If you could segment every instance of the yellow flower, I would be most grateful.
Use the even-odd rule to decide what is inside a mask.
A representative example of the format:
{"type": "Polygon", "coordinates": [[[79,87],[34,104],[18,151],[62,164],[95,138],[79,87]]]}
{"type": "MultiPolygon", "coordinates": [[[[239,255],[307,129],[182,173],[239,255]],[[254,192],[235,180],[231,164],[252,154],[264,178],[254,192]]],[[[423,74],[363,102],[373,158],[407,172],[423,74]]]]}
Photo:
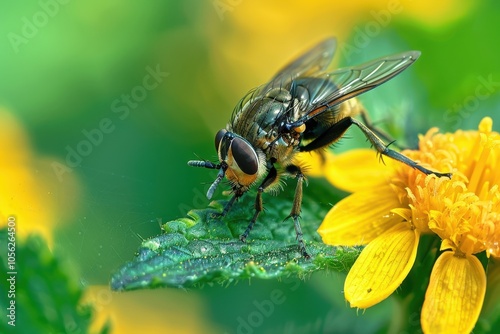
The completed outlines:
{"type": "Polygon", "coordinates": [[[500,218],[500,134],[492,131],[492,121],[488,116],[480,122],[478,131],[458,131],[454,133],[439,134],[437,129],[432,129],[420,139],[418,150],[402,152],[407,156],[423,165],[437,171],[454,173],[451,179],[425,175],[401,163],[386,160],[386,165],[381,168],[372,151],[360,150],[351,153],[346,157],[330,157],[326,159],[324,170],[331,181],[344,189],[355,192],[330,209],[318,231],[326,244],[334,245],[367,244],[351,269],[345,281],[345,296],[352,307],[367,308],[383,300],[395,291],[403,281],[415,262],[420,235],[431,232],[441,238],[441,253],[433,267],[421,314],[421,323],[424,333],[469,333],[473,329],[481,311],[486,288],[486,273],[475,254],[485,251],[488,256],[499,257],[500,218]],[[363,180],[362,186],[354,183],[350,184],[346,181],[363,180]],[[366,179],[366,171],[370,171],[370,177],[366,179]],[[352,171],[353,164],[359,167],[352,171]]]}
{"type": "Polygon", "coordinates": [[[53,162],[61,163],[58,159],[39,155],[33,152],[28,134],[13,113],[0,106],[0,190],[0,228],[7,226],[8,219],[15,219],[16,236],[23,238],[32,233],[37,233],[41,235],[47,240],[49,247],[53,247],[53,233],[57,224],[63,223],[67,216],[72,213],[77,201],[79,185],[75,177],[71,175],[65,178],[64,182],[60,182],[52,167],[53,162]]]}
{"type": "Polygon", "coordinates": [[[185,291],[170,289],[145,290],[123,293],[111,292],[109,286],[99,285],[93,285],[86,289],[81,305],[91,305],[95,309],[94,318],[90,327],[89,333],[98,333],[107,323],[111,323],[111,333],[116,334],[152,333],[179,334],[206,333],[204,334],[223,333],[222,329],[210,321],[208,308],[202,297],[196,294],[186,295],[185,291]],[[174,300],[176,303],[165,303],[166,300],[174,300]]]}
{"type": "MultiPolygon", "coordinates": [[[[184,89],[178,89],[171,98],[178,98],[181,103],[201,112],[196,116],[216,132],[221,123],[227,121],[223,113],[206,113],[208,103],[219,109],[222,98],[231,107],[248,90],[267,81],[287,63],[316,43],[327,37],[334,36],[338,39],[338,47],[332,68],[336,67],[340,61],[347,66],[352,66],[352,55],[360,55],[366,52],[378,52],[372,42],[377,40],[378,34],[393,23],[407,20],[425,29],[431,30],[447,26],[469,15],[477,6],[473,1],[446,0],[442,1],[422,0],[375,0],[341,1],[319,0],[306,3],[299,0],[281,0],[277,1],[255,0],[251,1],[233,0],[215,0],[205,2],[209,6],[196,9],[200,16],[196,21],[195,29],[202,38],[200,42],[191,44],[201,48],[206,44],[207,49],[195,49],[189,54],[206,54],[209,66],[202,66],[196,72],[197,81],[188,80],[184,89]],[[203,99],[192,99],[190,93],[194,89],[192,85],[199,85],[197,91],[204,92],[204,77],[210,78],[211,84],[220,94],[203,95],[203,99]]],[[[168,37],[180,40],[193,39],[192,33],[187,26],[183,29],[179,27],[168,37]]],[[[167,55],[172,54],[167,44],[159,43],[167,55]]],[[[172,57],[165,66],[172,67],[177,60],[172,57]]],[[[181,68],[187,64],[181,62],[176,65],[181,68]]]]}

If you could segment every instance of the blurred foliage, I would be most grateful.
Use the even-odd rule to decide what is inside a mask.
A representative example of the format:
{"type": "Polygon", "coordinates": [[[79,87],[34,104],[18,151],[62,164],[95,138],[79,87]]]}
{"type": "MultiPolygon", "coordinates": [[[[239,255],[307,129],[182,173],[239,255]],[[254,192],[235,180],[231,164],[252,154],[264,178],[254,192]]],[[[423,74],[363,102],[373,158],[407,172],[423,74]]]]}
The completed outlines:
{"type": "MultiPolygon", "coordinates": [[[[94,313],[91,305],[82,305],[81,300],[84,292],[78,282],[73,275],[68,274],[68,266],[50,252],[45,241],[39,236],[31,235],[25,241],[15,242],[15,260],[13,269],[7,266],[7,252],[1,252],[1,271],[6,277],[2,278],[2,287],[5,283],[7,278],[15,277],[0,295],[0,305],[2,317],[0,324],[0,332],[5,333],[89,333],[89,328],[94,313]],[[12,320],[5,313],[13,300],[15,304],[15,326],[8,325],[6,319],[12,320]],[[7,291],[11,292],[11,297],[8,296],[7,291]],[[7,274],[15,271],[14,275],[7,274]]],[[[0,244],[6,245],[10,234],[4,227],[0,232],[0,244]]],[[[110,329],[107,325],[98,332],[100,333],[109,333],[110,329]]]]}
{"type": "MultiPolygon", "coordinates": [[[[468,96],[476,96],[476,88],[483,83],[479,78],[487,79],[491,76],[493,80],[493,86],[488,88],[483,92],[489,95],[497,95],[500,87],[500,64],[497,60],[500,52],[500,45],[493,42],[491,33],[498,30],[498,5],[494,0],[477,1],[475,7],[462,19],[440,29],[419,29],[409,22],[400,21],[394,27],[398,32],[402,40],[422,51],[422,62],[426,63],[418,66],[417,71],[421,86],[425,88],[428,106],[441,109],[451,108],[454,113],[461,111],[468,96]],[[453,106],[459,106],[456,110],[453,106]]],[[[449,130],[453,130],[465,124],[459,123],[449,124],[449,130]]],[[[436,116],[444,116],[435,113],[432,121],[440,121],[436,116]]],[[[489,109],[484,106],[481,106],[483,112],[489,109]]],[[[479,106],[472,113],[480,112],[479,106]]],[[[472,125],[475,121],[470,121],[466,123],[472,125]]]]}
{"type": "Polygon", "coordinates": [[[240,279],[257,278],[266,279],[296,276],[303,278],[318,270],[327,269],[346,273],[360,252],[360,248],[337,248],[323,244],[315,230],[330,206],[319,199],[333,199],[332,193],[321,191],[321,187],[312,187],[304,192],[301,223],[307,250],[312,259],[304,259],[298,250],[292,219],[284,221],[291,209],[293,193],[289,188],[277,198],[264,197],[269,199],[246,243],[241,242],[238,237],[245,229],[252,215],[255,192],[246,193],[227,215],[222,219],[214,216],[221,211],[225,203],[217,201],[211,203],[211,208],[189,212],[190,217],[169,222],[163,225],[166,234],[144,241],[135,260],[123,266],[112,278],[111,285],[114,290],[125,290],[166,286],[177,287],[189,287],[206,283],[218,283],[226,285],[240,279]],[[281,195],[291,200],[280,200],[281,195]]]}

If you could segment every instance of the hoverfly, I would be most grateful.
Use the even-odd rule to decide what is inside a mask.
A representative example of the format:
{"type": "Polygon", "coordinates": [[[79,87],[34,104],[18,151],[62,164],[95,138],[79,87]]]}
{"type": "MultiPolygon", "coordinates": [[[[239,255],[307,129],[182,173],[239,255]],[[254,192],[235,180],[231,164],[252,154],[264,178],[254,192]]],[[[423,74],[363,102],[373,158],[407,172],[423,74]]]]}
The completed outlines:
{"type": "Polygon", "coordinates": [[[247,228],[240,236],[241,241],[245,241],[263,209],[262,193],[280,187],[279,179],[283,176],[291,176],[296,178],[297,184],[289,218],[293,220],[300,252],[304,257],[308,258],[299,220],[304,178],[303,169],[292,162],[296,153],[320,150],[339,140],[351,125],[356,125],[365,135],[377,152],[415,168],[426,174],[434,174],[438,176],[450,176],[450,174],[434,172],[421,166],[405,156],[389,148],[383,141],[384,136],[365,121],[366,125],[353,117],[358,115],[365,116],[365,111],[354,97],[372,89],[394,77],[411,65],[420,55],[420,51],[410,51],[381,58],[360,65],[327,72],[326,69],[333,57],[336,47],[336,39],[330,38],[321,42],[277,73],[269,82],[250,91],[237,104],[227,126],[216,133],[215,140],[215,147],[218,153],[219,163],[203,160],[189,161],[187,165],[218,170],[218,175],[208,190],[207,197],[210,199],[221,180],[225,177],[231,185],[232,196],[219,216],[224,217],[238,198],[254,186],[258,187],[254,207],[254,213],[247,228]]]}

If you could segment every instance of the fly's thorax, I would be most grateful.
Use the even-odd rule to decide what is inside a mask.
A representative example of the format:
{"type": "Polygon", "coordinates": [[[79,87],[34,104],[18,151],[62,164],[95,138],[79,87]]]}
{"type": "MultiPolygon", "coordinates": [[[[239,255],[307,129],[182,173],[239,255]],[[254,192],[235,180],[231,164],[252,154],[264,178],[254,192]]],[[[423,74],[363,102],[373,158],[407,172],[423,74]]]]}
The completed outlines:
{"type": "Polygon", "coordinates": [[[272,136],[272,130],[286,113],[292,100],[290,92],[284,88],[268,88],[264,91],[262,87],[248,93],[237,105],[234,111],[230,124],[231,130],[252,142],[263,136],[272,136]]]}
{"type": "Polygon", "coordinates": [[[215,140],[215,144],[218,154],[219,160],[225,171],[225,176],[235,188],[247,188],[253,184],[265,171],[265,157],[262,151],[253,147],[251,143],[243,137],[236,134],[225,129],[221,129],[216,135],[215,140]]]}

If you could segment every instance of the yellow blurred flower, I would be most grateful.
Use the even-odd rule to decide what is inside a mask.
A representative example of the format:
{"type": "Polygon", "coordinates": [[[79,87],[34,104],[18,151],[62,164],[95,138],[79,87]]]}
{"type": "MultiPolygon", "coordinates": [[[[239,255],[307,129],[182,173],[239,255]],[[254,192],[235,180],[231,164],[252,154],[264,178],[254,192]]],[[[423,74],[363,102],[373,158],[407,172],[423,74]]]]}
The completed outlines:
{"type": "Polygon", "coordinates": [[[61,183],[54,172],[51,164],[59,160],[38,156],[32,152],[28,137],[18,120],[7,110],[0,108],[0,190],[0,228],[6,225],[8,219],[15,219],[16,227],[16,234],[21,238],[32,232],[40,233],[52,248],[53,241],[53,230],[56,224],[61,223],[61,219],[75,207],[78,187],[74,177],[70,175],[61,183]]]}
{"type": "Polygon", "coordinates": [[[124,293],[110,291],[109,286],[95,285],[88,287],[81,305],[90,304],[96,312],[89,333],[98,333],[108,322],[111,326],[111,333],[127,334],[140,333],[190,334],[197,333],[223,333],[222,329],[210,322],[207,306],[199,295],[186,293],[186,291],[167,289],[132,291],[124,293]]]}
{"type": "MultiPolygon", "coordinates": [[[[339,53],[343,53],[346,40],[350,37],[355,36],[350,47],[359,51],[366,48],[384,29],[395,22],[404,20],[415,22],[424,28],[444,26],[462,17],[471,11],[476,3],[453,0],[446,0],[438,2],[429,0],[416,1],[408,0],[384,0],[336,1],[322,0],[305,3],[299,0],[287,1],[267,1],[263,0],[247,1],[237,1],[216,0],[212,2],[213,10],[207,10],[199,22],[199,29],[210,42],[211,61],[210,66],[215,74],[214,78],[233,104],[234,94],[239,95],[271,78],[276,71],[300,53],[324,38],[334,36],[339,40],[339,53]]],[[[345,61],[347,54],[335,57],[345,61]]]]}
{"type": "Polygon", "coordinates": [[[486,290],[486,273],[475,254],[485,251],[487,255],[499,256],[500,218],[500,134],[492,131],[492,119],[487,117],[480,122],[478,131],[458,131],[454,133],[439,134],[437,129],[430,129],[426,135],[420,137],[419,150],[402,152],[408,157],[433,170],[454,173],[451,179],[425,175],[401,163],[386,160],[387,166],[381,166],[372,150],[362,150],[351,152],[344,156],[326,158],[324,170],[328,178],[335,184],[354,193],[341,201],[331,209],[318,230],[325,243],[333,245],[346,245],[367,244],[348,274],[345,283],[345,296],[352,307],[367,308],[385,299],[400,286],[415,262],[420,235],[424,233],[435,233],[442,239],[441,254],[434,265],[425,297],[421,315],[422,330],[426,333],[469,333],[474,327],[480,313],[486,290]],[[370,171],[370,177],[366,178],[366,171],[370,171]],[[357,181],[363,180],[361,188],[357,181]]]}

